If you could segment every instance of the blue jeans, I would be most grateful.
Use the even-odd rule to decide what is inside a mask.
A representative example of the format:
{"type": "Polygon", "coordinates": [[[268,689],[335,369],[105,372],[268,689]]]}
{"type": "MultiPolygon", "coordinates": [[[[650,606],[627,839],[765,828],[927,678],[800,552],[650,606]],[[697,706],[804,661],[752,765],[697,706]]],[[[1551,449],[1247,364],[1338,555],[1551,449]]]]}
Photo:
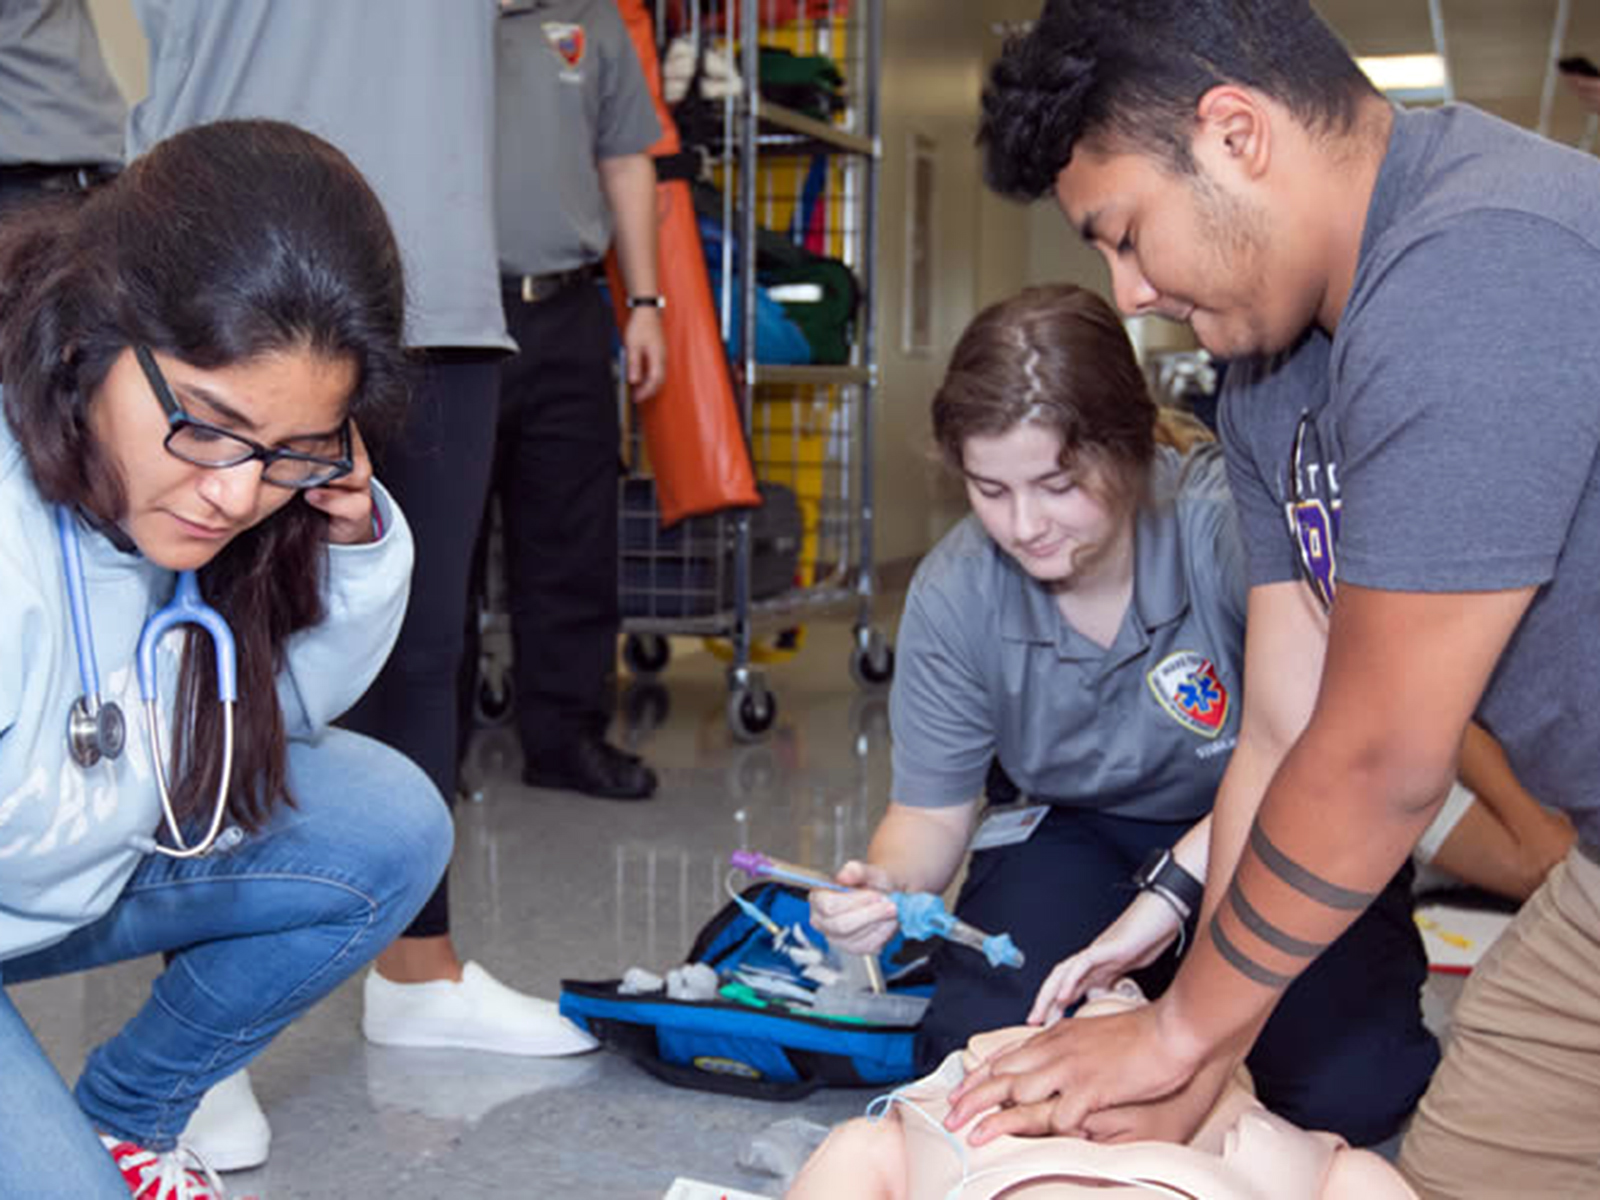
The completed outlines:
{"type": "Polygon", "coordinates": [[[428,898],[448,862],[453,842],[449,812],[425,774],[402,755],[368,738],[333,728],[314,744],[290,743],[289,788],[299,805],[280,808],[254,836],[226,830],[217,850],[202,859],[145,858],[108,914],[47,949],[0,964],[7,985],[74,972],[154,953],[174,952],[143,1007],[117,1035],[91,1053],[72,1097],[8,997],[0,998],[0,1105],[7,1144],[28,1152],[0,1156],[0,1196],[126,1197],[127,1190],[93,1133],[96,1128],[156,1151],[171,1148],[208,1088],[248,1063],[278,1032],[386,947],[428,898]]]}

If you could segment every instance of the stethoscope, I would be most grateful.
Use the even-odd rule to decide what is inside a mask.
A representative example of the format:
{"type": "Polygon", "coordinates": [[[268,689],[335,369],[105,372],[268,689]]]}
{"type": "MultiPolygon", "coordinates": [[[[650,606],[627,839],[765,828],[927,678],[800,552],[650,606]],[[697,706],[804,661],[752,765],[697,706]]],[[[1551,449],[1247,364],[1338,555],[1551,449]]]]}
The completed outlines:
{"type": "MultiPolygon", "coordinates": [[[[171,600],[148,619],[141,632],[136,655],[140,694],[146,712],[149,740],[166,825],[176,849],[149,840],[145,848],[179,859],[206,855],[217,840],[226,811],[234,742],[234,709],[237,697],[236,651],[233,636],[222,615],[204,603],[194,571],[182,571],[171,600]],[[176,625],[196,624],[210,634],[215,651],[218,695],[224,711],[224,742],[222,768],[211,823],[202,842],[189,847],[180,830],[171,799],[158,732],[156,650],[161,638],[176,625]]],[[[125,747],[126,723],[118,704],[101,697],[76,520],[65,507],[57,507],[56,517],[83,694],[73,703],[67,719],[67,743],[72,759],[83,769],[119,757],[125,747]]]]}

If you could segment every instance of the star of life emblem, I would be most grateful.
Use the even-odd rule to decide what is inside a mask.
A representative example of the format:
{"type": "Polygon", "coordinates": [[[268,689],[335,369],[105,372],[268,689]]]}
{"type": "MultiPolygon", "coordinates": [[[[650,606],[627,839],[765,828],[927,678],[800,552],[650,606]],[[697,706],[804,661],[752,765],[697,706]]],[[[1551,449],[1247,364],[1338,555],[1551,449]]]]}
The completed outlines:
{"type": "Polygon", "coordinates": [[[584,27],[579,24],[560,22],[546,22],[543,26],[543,30],[551,46],[570,69],[576,69],[582,61],[586,50],[586,37],[584,27]]]}
{"type": "Polygon", "coordinates": [[[1163,709],[1181,724],[1196,734],[1215,739],[1224,728],[1231,699],[1212,662],[1197,651],[1181,651],[1166,657],[1147,674],[1147,683],[1163,709]]]}

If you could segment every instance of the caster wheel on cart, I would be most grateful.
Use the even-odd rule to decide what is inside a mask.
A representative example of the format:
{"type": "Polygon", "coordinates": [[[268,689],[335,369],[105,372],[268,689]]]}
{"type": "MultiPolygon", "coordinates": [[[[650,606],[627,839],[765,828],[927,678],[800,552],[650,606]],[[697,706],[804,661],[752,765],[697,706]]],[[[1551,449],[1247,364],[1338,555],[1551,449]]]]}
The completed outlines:
{"type": "Polygon", "coordinates": [[[777,706],[775,697],[770,691],[739,688],[730,693],[727,708],[727,717],[730,729],[737,740],[748,742],[759,740],[772,728],[776,720],[777,706]]]}
{"type": "Polygon", "coordinates": [[[630,634],[625,637],[623,645],[623,661],[633,675],[638,678],[648,678],[660,674],[670,662],[670,644],[666,638],[657,634],[630,634]]]}
{"type": "Polygon", "coordinates": [[[511,676],[505,672],[494,675],[486,673],[480,675],[474,695],[473,714],[475,724],[480,728],[496,728],[508,722],[515,709],[515,692],[511,676]]]}
{"type": "Polygon", "coordinates": [[[894,671],[894,650],[876,631],[872,631],[851,653],[850,674],[859,687],[869,689],[881,688],[892,680],[894,671]]]}

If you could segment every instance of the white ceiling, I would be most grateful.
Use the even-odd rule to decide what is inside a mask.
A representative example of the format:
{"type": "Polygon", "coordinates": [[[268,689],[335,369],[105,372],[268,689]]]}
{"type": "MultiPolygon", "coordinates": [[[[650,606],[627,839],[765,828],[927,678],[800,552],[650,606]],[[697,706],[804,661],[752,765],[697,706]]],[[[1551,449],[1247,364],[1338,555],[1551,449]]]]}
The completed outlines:
{"type": "MultiPolygon", "coordinates": [[[[1559,0],[1440,0],[1445,39],[1456,97],[1530,128],[1537,129],[1559,0]]],[[[1428,0],[1311,0],[1317,9],[1357,55],[1430,52],[1434,47],[1428,0]]],[[[1600,0],[1570,0],[1563,53],[1584,53],[1600,64],[1600,0]]],[[[1569,144],[1577,143],[1585,132],[1587,113],[1563,86],[1557,87],[1551,109],[1549,136],[1569,144]]],[[[1022,20],[1036,15],[1042,6],[1040,0],[986,0],[998,20],[1022,20]]]]}

